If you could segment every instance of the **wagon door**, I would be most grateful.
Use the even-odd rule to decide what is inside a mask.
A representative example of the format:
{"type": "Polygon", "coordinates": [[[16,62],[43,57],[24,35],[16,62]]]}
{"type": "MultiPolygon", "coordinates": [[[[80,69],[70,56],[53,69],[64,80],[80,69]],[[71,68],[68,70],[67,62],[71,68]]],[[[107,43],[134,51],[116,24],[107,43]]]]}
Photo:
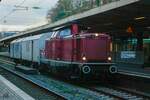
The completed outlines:
{"type": "Polygon", "coordinates": [[[14,43],[10,44],[10,57],[14,58],[12,57],[14,57],[13,53],[14,55],[13,51],[14,53],[14,48],[13,44],[14,43]]]}
{"type": "Polygon", "coordinates": [[[38,62],[40,57],[40,46],[39,39],[35,39],[37,40],[33,40],[33,60],[34,62],[38,62]]]}
{"type": "Polygon", "coordinates": [[[32,41],[30,40],[28,41],[23,41],[22,44],[22,59],[25,60],[32,61],[32,41]]]}

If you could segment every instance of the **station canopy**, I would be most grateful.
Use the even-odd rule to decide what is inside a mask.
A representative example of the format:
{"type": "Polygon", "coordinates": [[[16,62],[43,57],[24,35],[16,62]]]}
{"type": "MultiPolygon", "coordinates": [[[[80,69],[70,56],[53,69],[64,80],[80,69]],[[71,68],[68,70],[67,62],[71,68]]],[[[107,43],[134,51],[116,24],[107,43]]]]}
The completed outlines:
{"type": "Polygon", "coordinates": [[[80,24],[90,28],[91,29],[92,29],[91,31],[101,32],[105,32],[119,37],[122,36],[131,35],[129,34],[144,33],[149,33],[150,35],[150,0],[141,0],[138,2],[129,4],[129,5],[124,6],[120,7],[110,10],[107,11],[102,13],[87,17],[88,18],[80,19],[79,22],[80,24]]]}
{"type": "Polygon", "coordinates": [[[150,31],[150,0],[120,0],[117,2],[111,3],[107,5],[107,4],[101,7],[96,8],[93,10],[88,11],[80,14],[71,16],[65,19],[59,21],[55,23],[48,25],[35,29],[27,31],[28,34],[23,35],[19,35],[15,37],[7,39],[0,41],[0,42],[5,41],[10,41],[17,37],[34,34],[39,34],[50,31],[54,28],[60,27],[68,24],[71,22],[75,21],[79,26],[88,28],[90,31],[95,32],[99,32],[111,34],[112,36],[123,37],[121,36],[126,36],[131,34],[140,33],[149,33],[150,31]],[[131,2],[130,4],[122,5],[125,4],[127,2],[131,2]],[[95,12],[99,12],[100,13],[95,13],[95,12]]]}

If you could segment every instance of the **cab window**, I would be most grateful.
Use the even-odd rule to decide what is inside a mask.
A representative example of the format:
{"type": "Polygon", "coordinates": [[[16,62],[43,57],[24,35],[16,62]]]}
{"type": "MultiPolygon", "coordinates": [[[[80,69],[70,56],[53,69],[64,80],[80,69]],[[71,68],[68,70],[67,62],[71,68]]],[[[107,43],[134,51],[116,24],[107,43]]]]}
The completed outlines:
{"type": "Polygon", "coordinates": [[[71,30],[69,29],[64,29],[66,30],[61,30],[60,33],[60,37],[63,37],[61,38],[71,35],[71,30]]]}

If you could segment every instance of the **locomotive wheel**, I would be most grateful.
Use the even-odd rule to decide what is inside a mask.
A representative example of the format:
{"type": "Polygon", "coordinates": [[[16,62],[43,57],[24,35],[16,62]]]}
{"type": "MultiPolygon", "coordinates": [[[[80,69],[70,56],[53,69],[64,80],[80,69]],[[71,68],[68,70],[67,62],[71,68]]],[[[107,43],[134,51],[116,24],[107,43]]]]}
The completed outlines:
{"type": "Polygon", "coordinates": [[[118,70],[116,66],[110,66],[109,71],[109,72],[113,74],[117,73],[118,70]]]}
{"type": "Polygon", "coordinates": [[[85,65],[85,66],[82,67],[82,70],[83,74],[90,74],[91,73],[91,69],[90,66],[85,65]]]}

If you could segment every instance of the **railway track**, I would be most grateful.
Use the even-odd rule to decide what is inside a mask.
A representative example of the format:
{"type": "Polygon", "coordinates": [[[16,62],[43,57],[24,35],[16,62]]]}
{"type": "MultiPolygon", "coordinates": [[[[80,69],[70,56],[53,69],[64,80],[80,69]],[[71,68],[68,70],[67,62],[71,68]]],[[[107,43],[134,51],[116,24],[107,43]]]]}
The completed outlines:
{"type": "MultiPolygon", "coordinates": [[[[112,96],[106,95],[102,93],[98,93],[94,91],[91,91],[91,90],[80,87],[74,86],[73,85],[58,81],[53,80],[39,75],[33,75],[29,78],[26,74],[25,77],[22,72],[22,75],[18,75],[18,73],[14,72],[16,71],[11,69],[13,69],[12,67],[14,66],[10,66],[11,64],[9,63],[8,65],[4,64],[0,63],[0,67],[20,77],[32,82],[37,85],[41,87],[58,95],[64,99],[71,100],[116,100],[116,98],[112,96]],[[47,82],[50,80],[52,82],[47,82]],[[45,83],[47,84],[44,84],[45,83]]],[[[2,62],[4,63],[4,61],[2,62]]]]}
{"type": "Polygon", "coordinates": [[[64,100],[66,99],[62,97],[53,93],[51,93],[40,87],[26,80],[25,80],[22,78],[4,69],[0,67],[0,75],[1,75],[14,84],[22,90],[31,96],[36,100],[64,100]]]}
{"type": "Polygon", "coordinates": [[[125,89],[126,90],[120,89],[116,88],[118,89],[114,89],[114,86],[113,88],[109,87],[110,88],[107,87],[99,86],[97,87],[91,87],[90,89],[94,91],[99,92],[112,96],[116,97],[118,100],[150,100],[150,97],[146,96],[145,95],[133,92],[130,91],[125,89]]]}
{"type": "MultiPolygon", "coordinates": [[[[71,100],[73,96],[73,100],[87,100],[85,99],[90,100],[88,99],[93,100],[150,100],[150,98],[146,96],[142,95],[144,94],[139,94],[121,89],[116,89],[109,87],[111,88],[100,86],[96,87],[89,87],[91,88],[87,87],[86,89],[84,88],[83,90],[83,87],[76,90],[75,89],[76,93],[74,91],[74,95],[69,97],[65,97],[68,95],[63,96],[63,94],[60,96],[63,97],[65,99],[71,100]],[[92,96],[88,94],[92,94],[94,96],[95,94],[95,98],[89,98],[92,96]],[[82,93],[84,92],[87,92],[87,94],[82,93]]],[[[69,87],[73,89],[77,87],[71,87],[71,86],[69,87]]],[[[71,92],[73,91],[69,91],[65,90],[67,92],[71,92]]],[[[9,63],[9,65],[13,64],[11,63],[13,62],[9,63]]],[[[9,61],[6,61],[5,63],[7,62],[8,64],[9,61]]],[[[58,95],[60,94],[55,93],[58,95]]],[[[62,84],[62,82],[59,83],[62,84]]],[[[1,59],[0,61],[2,61],[1,59]]],[[[4,61],[2,62],[4,63],[4,61]]]]}

